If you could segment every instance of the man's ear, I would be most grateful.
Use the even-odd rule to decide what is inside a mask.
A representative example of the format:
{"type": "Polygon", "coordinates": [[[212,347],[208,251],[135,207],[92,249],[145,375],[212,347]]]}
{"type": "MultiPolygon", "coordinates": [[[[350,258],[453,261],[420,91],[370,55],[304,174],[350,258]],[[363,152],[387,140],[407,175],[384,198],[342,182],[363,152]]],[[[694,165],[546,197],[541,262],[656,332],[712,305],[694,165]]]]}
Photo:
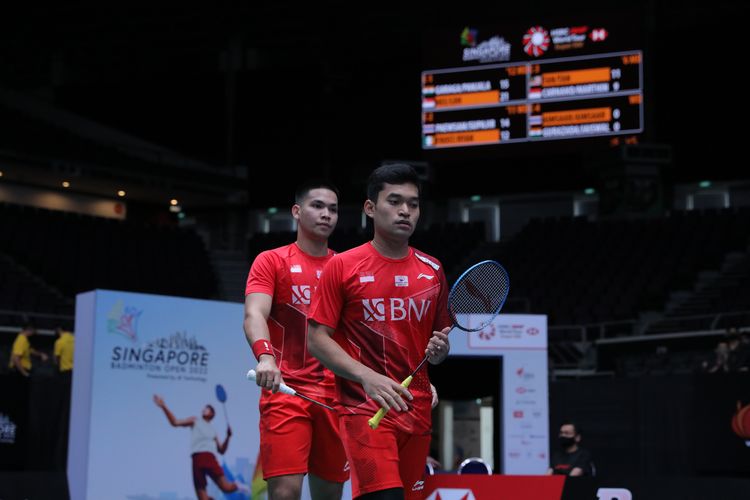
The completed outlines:
{"type": "Polygon", "coordinates": [[[299,220],[301,208],[300,205],[295,203],[292,207],[291,209],[291,213],[293,217],[295,220],[299,220]]]}
{"type": "Polygon", "coordinates": [[[371,218],[374,216],[375,204],[375,203],[368,199],[367,199],[364,204],[363,210],[366,215],[371,218]]]}

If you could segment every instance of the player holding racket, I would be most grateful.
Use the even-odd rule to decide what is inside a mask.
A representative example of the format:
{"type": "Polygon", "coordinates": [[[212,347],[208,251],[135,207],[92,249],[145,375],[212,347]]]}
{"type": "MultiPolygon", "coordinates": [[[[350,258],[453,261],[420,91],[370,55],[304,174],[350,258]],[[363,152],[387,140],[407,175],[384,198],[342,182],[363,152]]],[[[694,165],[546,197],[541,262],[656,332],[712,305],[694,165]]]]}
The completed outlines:
{"type": "Polygon", "coordinates": [[[321,402],[331,404],[334,388],[333,375],[308,353],[306,348],[307,316],[311,295],[317,285],[321,270],[334,253],[328,247],[328,239],[335,228],[338,218],[338,190],[331,184],[324,181],[311,181],[297,188],[292,214],[298,224],[297,237],[294,243],[258,254],[250,270],[246,288],[244,328],[246,336],[258,361],[255,380],[263,390],[260,401],[260,452],[263,475],[268,483],[269,498],[273,500],[300,499],[304,474],[308,473],[312,499],[340,499],[343,485],[349,476],[345,453],[339,436],[338,419],[335,413],[307,401],[278,392],[282,382],[321,402]]]}
{"type": "Polygon", "coordinates": [[[408,246],[420,215],[420,187],[416,172],[408,165],[396,164],[379,167],[369,176],[364,211],[374,222],[374,237],[372,241],[331,258],[324,271],[310,309],[308,343],[311,352],[336,374],[341,434],[352,471],[352,490],[355,497],[383,500],[423,497],[423,474],[430,442],[432,396],[427,371],[422,369],[415,376],[408,390],[399,384],[426,355],[432,364],[440,363],[447,357],[449,349],[447,333],[451,324],[447,309],[448,287],[441,264],[436,259],[408,246]],[[391,409],[375,432],[369,428],[368,420],[381,407],[391,409]]]}

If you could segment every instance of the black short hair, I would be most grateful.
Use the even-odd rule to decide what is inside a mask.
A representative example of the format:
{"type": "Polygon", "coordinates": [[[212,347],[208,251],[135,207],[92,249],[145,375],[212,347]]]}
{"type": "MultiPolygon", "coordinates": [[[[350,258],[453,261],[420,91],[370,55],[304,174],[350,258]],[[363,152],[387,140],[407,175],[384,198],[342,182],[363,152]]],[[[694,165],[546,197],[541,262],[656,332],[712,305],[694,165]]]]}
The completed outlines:
{"type": "Polygon", "coordinates": [[[394,163],[380,166],[373,171],[368,178],[367,185],[367,198],[373,202],[377,201],[378,194],[383,190],[385,184],[400,185],[410,183],[416,185],[420,194],[421,192],[421,185],[418,174],[412,166],[402,163],[394,163]]]}
{"type": "Polygon", "coordinates": [[[216,413],[214,408],[211,404],[207,404],[206,407],[210,409],[212,411],[212,415],[214,415],[214,417],[216,413]]]}
{"type": "Polygon", "coordinates": [[[300,183],[295,192],[295,203],[298,204],[302,203],[312,190],[321,188],[330,190],[335,193],[337,198],[340,198],[340,193],[337,187],[330,181],[323,179],[310,179],[300,183]]]}

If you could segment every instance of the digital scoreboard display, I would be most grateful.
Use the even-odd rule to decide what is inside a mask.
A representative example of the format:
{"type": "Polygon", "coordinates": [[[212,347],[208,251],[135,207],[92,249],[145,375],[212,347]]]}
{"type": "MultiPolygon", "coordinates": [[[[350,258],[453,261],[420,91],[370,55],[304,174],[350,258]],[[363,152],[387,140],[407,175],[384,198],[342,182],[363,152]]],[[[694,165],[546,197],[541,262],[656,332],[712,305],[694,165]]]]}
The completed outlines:
{"type": "Polygon", "coordinates": [[[608,51],[615,45],[624,45],[623,37],[613,40],[605,25],[566,25],[549,31],[542,26],[529,27],[523,34],[516,30],[516,46],[507,38],[494,34],[481,43],[479,31],[466,28],[461,33],[460,44],[461,66],[437,68],[423,71],[421,76],[422,128],[422,147],[426,150],[521,143],[590,137],[637,134],[643,131],[643,52],[637,49],[608,51]]]}

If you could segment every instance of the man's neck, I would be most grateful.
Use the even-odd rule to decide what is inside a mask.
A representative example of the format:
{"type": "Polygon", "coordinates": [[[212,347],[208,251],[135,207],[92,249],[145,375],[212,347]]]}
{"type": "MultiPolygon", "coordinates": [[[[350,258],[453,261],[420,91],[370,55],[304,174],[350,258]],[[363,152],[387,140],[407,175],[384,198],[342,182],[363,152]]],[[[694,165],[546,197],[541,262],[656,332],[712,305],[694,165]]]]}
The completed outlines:
{"type": "Polygon", "coordinates": [[[578,446],[579,445],[575,444],[566,449],[566,453],[571,454],[576,452],[577,450],[578,452],[578,446]]]}
{"type": "Polygon", "coordinates": [[[296,242],[297,246],[306,254],[316,257],[325,257],[328,253],[328,247],[327,240],[319,241],[303,237],[298,235],[296,242]]]}
{"type": "Polygon", "coordinates": [[[380,238],[376,234],[371,242],[372,245],[382,256],[393,259],[400,259],[406,257],[409,252],[408,240],[404,241],[393,241],[380,238]]]}

